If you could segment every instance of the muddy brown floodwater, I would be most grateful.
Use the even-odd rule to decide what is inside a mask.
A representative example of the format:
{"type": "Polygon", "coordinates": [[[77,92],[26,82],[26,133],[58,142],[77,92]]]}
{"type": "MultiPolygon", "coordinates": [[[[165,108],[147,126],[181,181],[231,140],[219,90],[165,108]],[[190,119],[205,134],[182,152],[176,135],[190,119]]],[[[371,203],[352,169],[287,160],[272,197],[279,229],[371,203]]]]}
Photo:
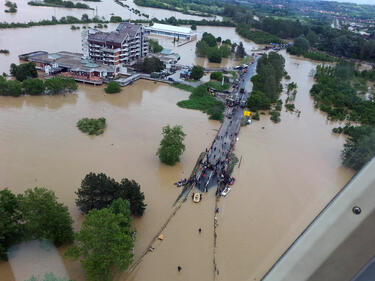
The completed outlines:
{"type": "Polygon", "coordinates": [[[218,249],[217,262],[220,273],[216,280],[259,280],[273,264],[322,209],[347,182],[354,172],[341,166],[340,154],[343,147],[344,138],[333,135],[330,130],[338,124],[326,121],[326,116],[315,110],[309,92],[314,81],[310,74],[317,64],[290,56],[285,52],[281,52],[286,59],[286,69],[292,79],[298,86],[295,107],[302,111],[301,117],[283,110],[281,114],[281,123],[273,125],[268,116],[261,116],[261,120],[241,130],[235,153],[242,159],[240,168],[235,169],[236,184],[227,198],[221,200],[218,233],[218,249]]]}
{"type": "MultiPolygon", "coordinates": [[[[189,93],[161,84],[139,81],[116,95],[105,95],[102,87],[80,86],[76,94],[63,96],[23,97],[0,97],[0,188],[8,187],[17,194],[33,186],[44,186],[55,191],[60,201],[67,205],[75,221],[75,229],[79,228],[82,218],[74,204],[76,190],[87,172],[103,172],[117,180],[128,177],[140,183],[148,205],[144,216],[134,221],[137,234],[135,251],[136,257],[140,255],[172,211],[172,204],[180,191],[172,183],[189,175],[199,154],[210,144],[220,123],[207,120],[207,116],[197,111],[181,109],[176,106],[176,102],[187,98],[189,93]],[[187,149],[178,165],[170,167],[160,164],[155,154],[161,138],[161,127],[167,124],[181,124],[187,134],[185,142],[187,149]],[[74,125],[81,117],[102,117],[107,119],[108,127],[102,136],[90,137],[81,133],[74,125]]],[[[310,74],[317,64],[306,60],[297,59],[281,52],[286,59],[286,69],[298,87],[295,105],[302,112],[301,117],[283,110],[280,124],[273,124],[266,115],[248,127],[242,127],[235,153],[242,159],[240,168],[235,169],[236,183],[227,197],[219,202],[218,232],[216,261],[219,272],[215,280],[259,280],[285,250],[329,201],[353,175],[353,171],[343,168],[339,158],[345,138],[331,134],[331,129],[336,125],[327,121],[325,115],[315,110],[309,92],[314,80],[310,74]]],[[[154,243],[155,251],[145,256],[141,264],[130,274],[124,273],[116,279],[137,281],[166,280],[213,280],[213,225],[215,200],[214,191],[210,191],[198,205],[187,200],[163,232],[165,239],[154,243]],[[183,266],[182,272],[177,272],[177,265],[183,266]]],[[[80,31],[70,31],[70,25],[65,25],[0,31],[0,49],[10,49],[10,56],[0,56],[0,72],[8,71],[10,63],[16,62],[19,54],[36,50],[80,52],[80,31]]],[[[194,57],[195,41],[180,47],[174,47],[169,39],[160,39],[167,47],[176,50],[181,56],[181,63],[211,66],[229,66],[239,63],[233,59],[223,60],[222,64],[209,64],[206,59],[194,57]]],[[[247,51],[258,48],[254,43],[241,39],[232,28],[210,27],[198,27],[199,36],[206,31],[236,42],[243,41],[247,51]]],[[[71,279],[81,281],[85,279],[79,263],[62,259],[71,279]]],[[[10,263],[1,262],[0,267],[1,281],[15,281],[10,263]]],[[[13,268],[21,277],[31,275],[26,266],[13,268]]],[[[44,265],[34,268],[53,271],[53,265],[44,265]]],[[[110,25],[108,29],[114,29],[116,25],[110,25]]]]}
{"type": "Polygon", "coordinates": [[[80,19],[83,14],[87,14],[90,18],[95,16],[104,17],[108,20],[113,15],[120,16],[124,19],[129,19],[133,20],[140,19],[147,19],[156,18],[161,19],[168,18],[173,16],[178,19],[188,19],[199,20],[204,19],[211,20],[215,19],[220,20],[223,18],[219,16],[205,17],[184,14],[179,12],[147,7],[142,7],[135,4],[133,0],[126,0],[121,2],[129,6],[129,8],[123,7],[119,5],[113,0],[107,0],[96,2],[85,1],[85,3],[93,9],[76,9],[56,7],[37,6],[33,6],[26,4],[30,1],[22,0],[13,0],[17,5],[17,13],[6,13],[4,4],[5,4],[7,0],[0,0],[0,21],[9,22],[24,22],[46,20],[50,20],[53,16],[60,20],[61,17],[72,16],[80,19]],[[149,18],[136,14],[129,9],[139,10],[143,13],[149,15],[149,18]]]}
{"type": "MultiPolygon", "coordinates": [[[[75,222],[76,230],[81,218],[74,203],[75,197],[74,191],[80,186],[80,182],[88,172],[103,172],[118,180],[125,176],[139,182],[146,196],[147,210],[142,218],[134,220],[134,226],[137,231],[136,255],[142,251],[170,211],[179,191],[173,183],[189,174],[198,156],[216,132],[219,122],[209,121],[206,115],[198,111],[184,110],[176,106],[176,102],[187,98],[189,93],[166,85],[143,81],[139,81],[116,95],[105,95],[102,87],[80,86],[77,94],[52,97],[22,97],[18,98],[0,97],[0,118],[1,122],[0,149],[0,187],[7,187],[18,194],[28,188],[39,186],[44,186],[55,191],[58,198],[68,206],[75,222]],[[187,149],[178,165],[171,167],[161,164],[155,154],[161,138],[161,127],[167,124],[181,124],[187,135],[185,141],[187,149]],[[108,125],[103,135],[95,137],[90,137],[80,132],[76,127],[76,123],[81,117],[105,117],[108,125]]],[[[81,270],[73,263],[66,262],[72,280],[84,280],[81,270]]],[[[1,280],[7,281],[12,279],[4,279],[5,274],[1,274],[1,280]]],[[[21,267],[12,270],[22,271],[21,267]]],[[[6,263],[0,263],[5,268],[6,263]]]]}

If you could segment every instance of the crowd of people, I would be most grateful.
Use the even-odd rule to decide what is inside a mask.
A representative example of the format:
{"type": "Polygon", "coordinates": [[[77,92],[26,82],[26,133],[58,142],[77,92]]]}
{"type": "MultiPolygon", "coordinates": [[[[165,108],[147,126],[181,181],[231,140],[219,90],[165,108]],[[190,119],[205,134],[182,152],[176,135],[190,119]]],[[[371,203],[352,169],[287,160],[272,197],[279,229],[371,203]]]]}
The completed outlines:
{"type": "Polygon", "coordinates": [[[242,115],[241,100],[246,97],[246,93],[243,91],[238,91],[239,87],[243,87],[244,77],[245,73],[242,73],[239,78],[235,90],[238,94],[234,104],[231,104],[231,108],[223,122],[222,126],[214,140],[210,148],[206,150],[205,156],[199,161],[199,169],[188,179],[181,180],[175,184],[178,186],[193,184],[201,191],[207,192],[209,187],[210,182],[218,182],[218,188],[215,194],[220,195],[221,193],[227,185],[233,183],[233,179],[230,175],[230,164],[232,160],[232,151],[238,135],[242,115]]]}

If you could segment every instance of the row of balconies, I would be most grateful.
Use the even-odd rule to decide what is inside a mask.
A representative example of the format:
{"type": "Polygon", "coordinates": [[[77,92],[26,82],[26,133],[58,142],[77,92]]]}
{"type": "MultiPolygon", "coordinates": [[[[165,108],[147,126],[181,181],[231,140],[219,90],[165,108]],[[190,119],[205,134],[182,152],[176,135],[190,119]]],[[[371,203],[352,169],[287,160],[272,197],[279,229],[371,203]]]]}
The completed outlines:
{"type": "Polygon", "coordinates": [[[121,50],[121,48],[112,49],[110,48],[102,48],[103,51],[114,53],[122,51],[121,50]]]}

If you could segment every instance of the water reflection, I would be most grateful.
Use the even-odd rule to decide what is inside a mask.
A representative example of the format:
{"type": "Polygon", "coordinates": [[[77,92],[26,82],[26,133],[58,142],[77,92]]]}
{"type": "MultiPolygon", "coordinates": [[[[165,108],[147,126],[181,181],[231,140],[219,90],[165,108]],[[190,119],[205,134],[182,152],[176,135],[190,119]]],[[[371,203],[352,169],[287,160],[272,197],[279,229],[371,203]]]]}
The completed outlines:
{"type": "Polygon", "coordinates": [[[46,240],[33,240],[31,241],[23,242],[15,246],[10,249],[9,260],[9,264],[10,264],[16,281],[21,281],[28,280],[31,276],[42,277],[47,273],[53,272],[56,277],[70,278],[68,274],[57,250],[52,243],[46,240]]]}
{"type": "Polygon", "coordinates": [[[40,108],[45,108],[53,110],[56,110],[66,105],[72,105],[76,104],[78,99],[78,95],[73,93],[68,93],[70,94],[51,96],[32,96],[10,97],[0,97],[0,108],[8,109],[13,108],[31,107],[40,108]]]}

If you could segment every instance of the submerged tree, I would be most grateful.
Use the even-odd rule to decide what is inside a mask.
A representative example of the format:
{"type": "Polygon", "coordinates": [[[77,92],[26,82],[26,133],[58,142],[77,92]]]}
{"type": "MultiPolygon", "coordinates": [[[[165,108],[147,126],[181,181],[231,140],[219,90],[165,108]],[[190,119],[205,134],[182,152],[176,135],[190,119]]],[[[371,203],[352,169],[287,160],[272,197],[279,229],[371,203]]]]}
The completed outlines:
{"type": "Polygon", "coordinates": [[[361,137],[357,137],[353,136],[349,138],[344,146],[343,155],[343,164],[348,167],[357,170],[361,168],[369,161],[374,157],[375,153],[375,129],[372,129],[372,131],[365,135],[361,137]]]}
{"type": "Polygon", "coordinates": [[[28,78],[35,78],[38,76],[36,68],[34,63],[32,62],[28,62],[30,63],[19,64],[21,65],[11,64],[10,67],[10,72],[17,80],[22,82],[24,80],[28,78]]]}
{"type": "Polygon", "coordinates": [[[157,154],[159,157],[161,162],[168,165],[173,165],[179,162],[181,156],[185,149],[185,145],[183,143],[184,137],[187,135],[182,131],[182,127],[177,125],[172,128],[168,125],[162,128],[163,139],[161,140],[159,150],[158,148],[157,154]]]}
{"type": "Polygon", "coordinates": [[[9,247],[19,242],[22,238],[22,230],[20,222],[19,201],[17,197],[7,189],[5,189],[0,191],[0,259],[5,260],[7,259],[7,251],[9,247]]]}
{"type": "Polygon", "coordinates": [[[196,65],[197,66],[193,66],[192,70],[191,68],[190,78],[195,79],[193,80],[198,80],[203,77],[204,72],[204,68],[202,66],[196,65]]]}
{"type": "Polygon", "coordinates": [[[109,208],[105,208],[100,210],[94,209],[90,211],[82,225],[81,231],[75,234],[75,243],[65,254],[75,259],[80,259],[87,276],[87,281],[108,281],[112,280],[114,270],[125,270],[131,264],[133,256],[132,251],[134,244],[134,238],[130,228],[131,221],[129,207],[129,202],[120,199],[116,199],[109,208]]]}
{"type": "Polygon", "coordinates": [[[54,243],[56,246],[60,246],[65,243],[70,243],[73,239],[73,232],[72,225],[73,221],[69,213],[68,208],[61,203],[58,203],[54,192],[42,187],[37,187],[33,189],[27,189],[24,194],[19,196],[20,200],[20,208],[22,215],[22,220],[24,224],[26,238],[42,238],[47,239],[54,243]]]}
{"type": "Polygon", "coordinates": [[[121,198],[130,202],[130,209],[133,215],[138,216],[143,215],[146,205],[144,202],[144,194],[141,192],[139,184],[133,180],[123,179],[120,184],[112,178],[109,177],[103,173],[98,174],[90,173],[82,180],[81,186],[76,193],[79,197],[75,200],[77,205],[83,213],[87,213],[93,209],[100,209],[108,207],[115,199],[121,198]]]}
{"type": "Polygon", "coordinates": [[[236,49],[236,57],[240,58],[244,58],[246,55],[246,53],[242,42],[240,42],[236,49]]]}
{"type": "Polygon", "coordinates": [[[29,78],[25,80],[24,80],[22,84],[25,94],[34,95],[40,95],[43,93],[45,88],[44,83],[42,80],[33,78],[29,78]]]}
{"type": "Polygon", "coordinates": [[[115,81],[110,81],[107,85],[106,89],[105,87],[105,92],[108,94],[118,93],[121,92],[121,87],[119,83],[115,81]]]}

